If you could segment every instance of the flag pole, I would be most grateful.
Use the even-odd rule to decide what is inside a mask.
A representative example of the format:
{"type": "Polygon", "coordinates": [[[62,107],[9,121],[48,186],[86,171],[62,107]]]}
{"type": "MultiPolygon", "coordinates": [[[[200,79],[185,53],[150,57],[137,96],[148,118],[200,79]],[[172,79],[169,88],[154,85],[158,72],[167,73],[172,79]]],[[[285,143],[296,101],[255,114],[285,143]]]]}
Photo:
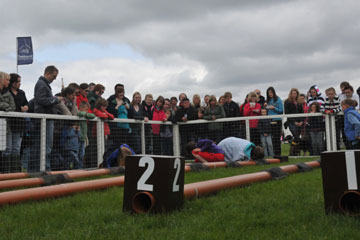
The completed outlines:
{"type": "Polygon", "coordinates": [[[18,75],[18,40],[16,37],[16,72],[18,75]]]}

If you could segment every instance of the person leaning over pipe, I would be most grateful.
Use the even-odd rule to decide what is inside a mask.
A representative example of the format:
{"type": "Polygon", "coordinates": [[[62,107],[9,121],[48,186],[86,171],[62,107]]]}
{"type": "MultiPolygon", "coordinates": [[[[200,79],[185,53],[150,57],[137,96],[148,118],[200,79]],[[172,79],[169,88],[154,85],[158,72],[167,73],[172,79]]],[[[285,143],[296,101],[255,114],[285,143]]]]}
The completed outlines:
{"type": "Polygon", "coordinates": [[[200,162],[204,163],[211,162],[217,162],[224,161],[224,151],[215,144],[212,140],[206,139],[200,139],[197,143],[193,142],[189,142],[185,147],[187,154],[192,156],[195,157],[195,162],[200,162]]]}
{"type": "Polygon", "coordinates": [[[223,139],[218,145],[224,152],[226,162],[238,161],[261,160],[264,158],[264,151],[262,147],[258,146],[251,142],[240,138],[233,137],[230,137],[223,139]]]}

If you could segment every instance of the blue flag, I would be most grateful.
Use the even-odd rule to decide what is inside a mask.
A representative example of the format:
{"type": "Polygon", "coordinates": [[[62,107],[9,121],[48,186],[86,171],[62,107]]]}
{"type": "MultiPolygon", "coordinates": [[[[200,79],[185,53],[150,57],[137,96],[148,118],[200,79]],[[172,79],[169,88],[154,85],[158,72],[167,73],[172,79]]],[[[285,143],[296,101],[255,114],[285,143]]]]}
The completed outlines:
{"type": "Polygon", "coordinates": [[[21,65],[32,64],[33,62],[33,49],[32,44],[31,37],[17,37],[17,65],[21,65]]]}

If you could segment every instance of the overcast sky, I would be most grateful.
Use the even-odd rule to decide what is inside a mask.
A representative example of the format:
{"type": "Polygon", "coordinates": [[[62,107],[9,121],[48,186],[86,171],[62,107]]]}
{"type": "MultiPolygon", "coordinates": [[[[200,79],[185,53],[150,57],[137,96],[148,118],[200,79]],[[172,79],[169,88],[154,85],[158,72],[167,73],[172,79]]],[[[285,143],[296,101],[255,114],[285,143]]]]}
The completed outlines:
{"type": "Polygon", "coordinates": [[[39,0],[0,0],[0,34],[1,38],[0,59],[0,70],[10,73],[16,71],[16,37],[31,35],[34,49],[34,64],[19,66],[19,73],[22,77],[22,87],[26,92],[29,99],[33,97],[33,87],[47,65],[56,65],[60,71],[58,79],[52,84],[54,94],[60,90],[60,78],[64,78],[65,84],[73,82],[93,82],[105,85],[105,98],[114,92],[113,87],[117,82],[125,85],[127,97],[131,99],[133,91],[140,91],[143,96],[148,93],[170,97],[185,91],[191,99],[193,94],[199,93],[202,97],[206,94],[213,94],[218,97],[226,91],[231,91],[235,101],[242,102],[248,92],[258,88],[265,94],[267,87],[273,86],[282,98],[286,98],[290,88],[296,87],[302,92],[306,92],[311,85],[318,84],[322,93],[327,87],[334,86],[338,92],[340,81],[348,81],[357,89],[360,85],[360,0],[303,0],[299,1],[271,0],[245,0],[223,1],[214,0],[180,1],[161,0],[156,1],[116,0],[99,1],[91,0],[55,0],[51,1],[39,0]]]}

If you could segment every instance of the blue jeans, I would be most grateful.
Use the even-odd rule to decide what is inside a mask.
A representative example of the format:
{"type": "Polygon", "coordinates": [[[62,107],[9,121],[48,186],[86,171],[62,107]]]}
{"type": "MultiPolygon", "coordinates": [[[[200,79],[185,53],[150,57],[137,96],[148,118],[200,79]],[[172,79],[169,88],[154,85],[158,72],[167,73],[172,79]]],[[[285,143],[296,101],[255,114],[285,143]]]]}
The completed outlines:
{"type": "Polygon", "coordinates": [[[272,140],[272,136],[273,135],[269,134],[266,136],[265,137],[262,133],[260,137],[261,139],[262,145],[264,149],[264,155],[267,157],[273,157],[274,155],[272,140]]]}
{"type": "Polygon", "coordinates": [[[8,131],[7,130],[6,139],[6,148],[3,154],[6,156],[13,155],[20,155],[20,151],[22,138],[22,132],[8,131]]]}
{"type": "Polygon", "coordinates": [[[46,170],[51,170],[50,162],[52,147],[53,147],[53,143],[54,125],[54,120],[47,120],[46,125],[46,170]]]}
{"type": "Polygon", "coordinates": [[[83,168],[83,161],[85,154],[85,141],[79,141],[78,156],[79,168],[83,168]]]}
{"type": "Polygon", "coordinates": [[[66,169],[70,169],[70,164],[73,163],[73,169],[78,169],[80,168],[79,165],[78,151],[76,150],[65,150],[64,155],[64,157],[66,169]]]}

